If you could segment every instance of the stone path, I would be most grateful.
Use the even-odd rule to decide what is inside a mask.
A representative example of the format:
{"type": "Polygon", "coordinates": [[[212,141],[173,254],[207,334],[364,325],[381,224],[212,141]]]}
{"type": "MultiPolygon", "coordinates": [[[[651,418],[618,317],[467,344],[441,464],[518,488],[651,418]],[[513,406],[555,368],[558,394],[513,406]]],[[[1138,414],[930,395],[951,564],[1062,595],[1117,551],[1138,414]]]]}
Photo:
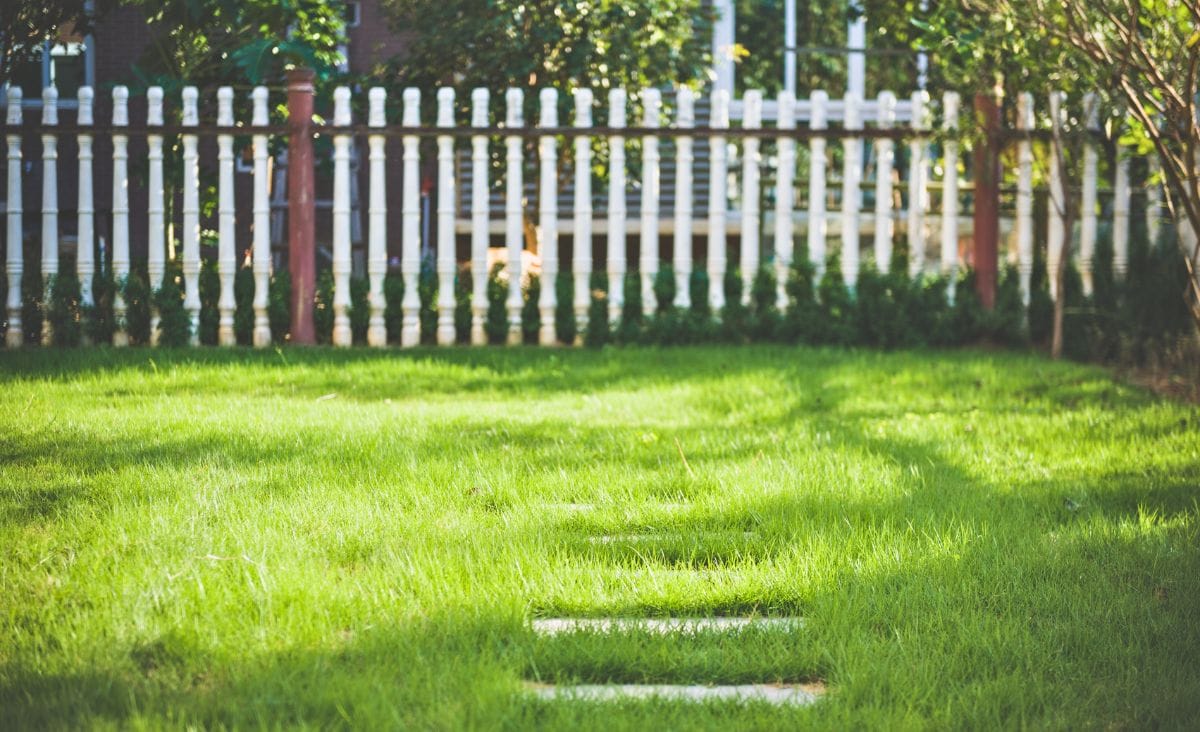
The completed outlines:
{"type": "Polygon", "coordinates": [[[529,682],[525,685],[527,690],[541,699],[606,702],[634,699],[664,699],[677,701],[702,702],[717,700],[744,702],[763,702],[776,705],[809,705],[819,700],[825,691],[824,686],[819,684],[750,684],[728,685],[612,684],[587,684],[556,686],[529,682]]]}
{"type": "MultiPolygon", "coordinates": [[[[782,684],[776,683],[746,684],[600,684],[588,683],[556,685],[526,681],[525,691],[540,699],[551,701],[615,702],[627,700],[660,699],[685,702],[728,701],[800,706],[813,704],[823,696],[826,690],[823,683],[782,684]]],[[[800,617],[742,617],[712,616],[649,618],[621,617],[579,617],[535,618],[530,621],[530,628],[538,637],[547,638],[577,635],[610,636],[614,634],[643,634],[664,637],[692,637],[702,634],[735,634],[749,631],[796,632],[805,626],[800,617]]],[[[589,544],[625,544],[674,541],[683,538],[700,540],[718,538],[746,541],[759,538],[757,532],[705,532],[689,537],[668,533],[622,534],[593,536],[586,538],[589,544]]],[[[552,503],[542,505],[545,510],[569,513],[584,513],[601,509],[593,503],[552,503]]],[[[671,503],[654,506],[657,510],[676,511],[688,508],[686,504],[671,503]]]]}

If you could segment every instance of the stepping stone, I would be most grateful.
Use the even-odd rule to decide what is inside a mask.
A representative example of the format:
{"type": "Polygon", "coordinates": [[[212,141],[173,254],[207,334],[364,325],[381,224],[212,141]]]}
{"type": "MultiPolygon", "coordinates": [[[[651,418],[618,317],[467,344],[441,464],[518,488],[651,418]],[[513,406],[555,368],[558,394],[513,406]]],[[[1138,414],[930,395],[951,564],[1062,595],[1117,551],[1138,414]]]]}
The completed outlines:
{"type": "Polygon", "coordinates": [[[711,541],[723,539],[744,540],[754,540],[759,538],[758,532],[704,532],[688,536],[680,534],[628,534],[591,536],[587,537],[587,543],[605,545],[616,544],[659,542],[664,543],[682,539],[686,541],[711,541]]]}
{"type": "Polygon", "coordinates": [[[657,699],[697,702],[717,701],[760,702],[775,705],[810,705],[819,700],[825,691],[824,684],[771,684],[709,685],[629,684],[587,684],[558,686],[526,682],[525,688],[540,699],[560,701],[564,700],[602,702],[657,699]]]}
{"type": "Polygon", "coordinates": [[[641,632],[661,635],[678,634],[686,635],[707,632],[741,632],[747,630],[793,630],[801,628],[805,622],[800,617],[696,617],[692,618],[537,618],[532,620],[531,627],[536,634],[543,636],[554,636],[578,632],[609,633],[641,632]]]}

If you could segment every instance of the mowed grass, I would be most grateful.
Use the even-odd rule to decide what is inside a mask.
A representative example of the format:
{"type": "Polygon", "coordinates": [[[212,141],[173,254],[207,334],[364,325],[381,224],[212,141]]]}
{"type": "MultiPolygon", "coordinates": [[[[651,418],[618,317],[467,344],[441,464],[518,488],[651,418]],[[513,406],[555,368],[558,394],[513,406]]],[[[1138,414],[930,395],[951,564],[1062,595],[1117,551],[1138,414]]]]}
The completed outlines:
{"type": "Polygon", "coordinates": [[[80,727],[643,728],[1187,728],[1200,718],[1200,410],[1114,382],[1104,371],[1022,355],[977,352],[881,353],[750,347],[666,350],[216,351],[0,352],[0,728],[80,727]],[[525,682],[733,683],[822,681],[829,694],[812,708],[658,702],[539,702],[521,690],[525,682]],[[530,617],[803,615],[800,630],[669,636],[642,634],[534,636],[530,617]]]}

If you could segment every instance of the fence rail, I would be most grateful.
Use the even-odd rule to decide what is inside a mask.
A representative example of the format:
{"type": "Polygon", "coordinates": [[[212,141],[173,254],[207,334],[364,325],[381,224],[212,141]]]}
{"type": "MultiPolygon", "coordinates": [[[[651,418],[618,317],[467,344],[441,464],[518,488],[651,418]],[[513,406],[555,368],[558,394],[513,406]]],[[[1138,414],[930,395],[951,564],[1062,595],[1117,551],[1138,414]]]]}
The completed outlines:
{"type": "MultiPolygon", "coordinates": [[[[95,123],[93,90],[80,88],[74,124],[59,124],[56,89],[43,93],[40,119],[25,119],[20,89],[10,89],[2,133],[7,145],[7,345],[23,344],[21,283],[24,266],[23,165],[40,136],[42,169],[40,270],[47,280],[59,272],[58,140],[74,138],[77,147],[76,268],[86,305],[97,268],[94,183],[96,139],[111,139],[112,159],[100,166],[112,174],[111,273],[120,280],[131,270],[130,216],[146,216],[148,235],[133,248],[144,252],[151,288],[162,287],[168,243],[164,175],[164,139],[179,136],[183,177],[180,226],[185,307],[195,336],[199,322],[200,224],[199,177],[202,138],[216,138],[217,155],[202,162],[217,171],[217,267],[220,279],[219,342],[233,344],[234,278],[239,248],[253,252],[255,345],[270,344],[266,292],[270,276],[268,139],[298,134],[333,140],[332,241],[334,344],[350,345],[351,196],[357,187],[350,170],[361,139],[367,146],[367,256],[371,345],[387,344],[383,282],[389,258],[387,170],[398,158],[402,171],[399,266],[405,285],[400,342],[407,347],[419,341],[417,283],[423,242],[433,247],[438,284],[436,341],[454,343],[454,282],[461,265],[470,267],[472,342],[483,343],[489,252],[500,237],[510,281],[505,305],[511,341],[520,341],[522,269],[531,229],[542,279],[540,342],[554,343],[555,278],[560,262],[569,263],[576,294],[572,304],[581,333],[587,324],[595,235],[604,236],[610,319],[620,317],[625,272],[637,272],[647,310],[653,310],[653,285],[669,235],[680,307],[691,306],[688,288],[698,235],[702,237],[710,304],[717,312],[724,304],[723,280],[736,244],[737,266],[748,285],[763,262],[775,267],[781,288],[801,235],[815,269],[822,272],[831,241],[836,241],[844,280],[853,289],[865,257],[886,270],[899,239],[907,240],[913,277],[931,268],[948,275],[958,270],[963,207],[977,193],[959,178],[958,94],[944,95],[936,130],[931,99],[920,91],[905,101],[886,91],[875,100],[831,99],[821,91],[802,101],[785,94],[772,101],[753,91],[737,102],[742,124],[730,125],[731,98],[720,90],[703,99],[686,88],[675,94],[668,121],[659,90],[641,91],[642,117],[627,126],[628,96],[618,88],[608,93],[606,125],[592,125],[597,100],[587,88],[572,92],[572,124],[560,123],[558,91],[540,90],[537,124],[525,122],[523,91],[506,90],[504,115],[492,122],[488,90],[472,91],[470,125],[459,125],[454,89],[438,89],[433,123],[421,120],[421,91],[405,89],[400,124],[388,124],[384,89],[368,90],[366,124],[353,122],[349,88],[335,90],[332,123],[268,124],[268,88],[254,88],[248,123],[236,123],[233,89],[219,88],[216,120],[200,123],[195,87],[182,90],[179,123],[166,124],[162,89],[147,90],[145,124],[130,125],[128,90],[113,89],[111,120],[95,123]],[[129,199],[130,137],[146,138],[146,207],[132,212],[129,199]],[[252,194],[248,205],[235,197],[234,139],[252,137],[252,194]],[[421,206],[421,139],[434,139],[437,210],[423,217],[421,206]],[[239,247],[235,224],[238,208],[250,208],[252,245],[239,247]],[[604,192],[593,192],[594,147],[607,153],[604,192]],[[493,197],[492,152],[503,153],[503,192],[493,197]],[[469,260],[458,260],[458,233],[470,238],[469,260]],[[637,140],[638,159],[627,161],[627,143],[637,140]],[[401,139],[399,156],[387,150],[388,138],[401,139]],[[434,227],[437,239],[422,238],[422,222],[434,227]],[[629,262],[631,235],[641,256],[629,262]],[[840,151],[840,176],[828,174],[840,151]],[[573,175],[561,176],[563,163],[573,165],[573,175]],[[537,168],[527,185],[525,167],[537,168]],[[764,108],[775,123],[763,124],[764,108]]],[[[1056,144],[1052,130],[1035,123],[1032,96],[1019,97],[1016,128],[994,131],[990,143],[1016,147],[1016,260],[1026,303],[1033,266],[1034,141],[1056,144]]],[[[1064,132],[1065,100],[1056,94],[1049,101],[1050,124],[1084,145],[1078,261],[1088,290],[1098,228],[1098,148],[1107,141],[1101,133],[1094,96],[1083,100],[1084,129],[1064,132]]],[[[1111,223],[1117,274],[1123,273],[1128,257],[1130,202],[1129,155],[1120,155],[1113,171],[1111,223]]],[[[1046,163],[1050,197],[1047,266],[1056,268],[1066,237],[1056,154],[1046,163]]],[[[127,307],[118,293],[113,306],[118,322],[127,307]]],[[[119,328],[113,344],[128,341],[119,328]]]]}

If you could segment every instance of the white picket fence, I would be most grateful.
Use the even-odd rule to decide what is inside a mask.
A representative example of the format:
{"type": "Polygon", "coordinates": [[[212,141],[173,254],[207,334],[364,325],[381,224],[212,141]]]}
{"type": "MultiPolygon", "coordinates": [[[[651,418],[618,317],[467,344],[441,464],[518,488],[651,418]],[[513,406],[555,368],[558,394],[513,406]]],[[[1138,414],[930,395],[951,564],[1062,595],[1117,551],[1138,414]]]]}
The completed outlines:
{"type": "MultiPolygon", "coordinates": [[[[822,271],[830,239],[840,239],[840,265],[847,284],[853,288],[860,272],[864,230],[879,269],[889,268],[895,235],[907,236],[911,273],[957,271],[960,235],[959,96],[951,91],[940,100],[940,131],[931,130],[934,107],[922,91],[902,103],[889,91],[870,102],[851,96],[835,101],[819,90],[803,101],[785,93],[770,102],[774,127],[762,124],[763,94],[751,90],[741,101],[742,127],[730,128],[728,93],[716,90],[708,100],[708,128],[696,126],[696,93],[683,87],[674,94],[674,125],[664,126],[661,92],[642,90],[640,127],[627,126],[628,97],[623,89],[609,89],[607,123],[608,176],[601,218],[592,189],[592,114],[597,103],[590,89],[574,89],[572,128],[559,127],[557,90],[540,90],[537,149],[537,224],[542,344],[555,343],[554,318],[561,232],[570,232],[575,313],[582,331],[588,318],[593,234],[606,235],[610,318],[619,318],[630,233],[640,238],[639,274],[646,309],[654,308],[652,285],[660,264],[660,236],[673,236],[678,307],[689,307],[694,235],[706,236],[710,306],[721,309],[730,234],[740,238],[740,270],[748,285],[763,258],[762,235],[771,235],[781,303],[797,236],[804,235],[813,265],[822,271]],[[627,136],[641,137],[640,198],[636,220],[628,215],[627,136]],[[559,140],[574,145],[571,216],[560,213],[559,140]],[[759,207],[764,141],[774,146],[774,210],[765,214],[759,207]],[[842,149],[840,210],[828,210],[830,140],[842,149]],[[808,140],[808,205],[796,207],[797,146],[808,140]],[[896,146],[908,147],[907,207],[896,207],[896,146]],[[672,140],[671,200],[663,201],[661,136],[672,140]],[[872,145],[874,210],[863,212],[864,153],[872,145]],[[730,211],[731,149],[740,157],[738,206],[730,211]],[[930,210],[931,170],[942,169],[940,210],[930,210]],[[697,140],[707,144],[703,186],[697,184],[697,140]],[[927,240],[937,222],[939,260],[926,262],[927,240]],[[937,131],[941,160],[933,159],[930,136],[937,131]],[[869,112],[874,127],[865,127],[864,110],[869,112]]],[[[470,234],[472,343],[483,344],[488,256],[493,238],[488,146],[500,135],[505,155],[502,231],[508,270],[507,312],[512,343],[521,340],[522,252],[526,250],[523,91],[505,91],[505,119],[490,127],[488,89],[473,90],[470,127],[457,126],[454,89],[441,88],[436,95],[437,202],[437,343],[454,343],[455,233],[470,234]],[[456,153],[469,151],[469,212],[456,195],[456,153]]],[[[400,268],[405,284],[400,345],[419,343],[418,276],[421,256],[420,157],[420,90],[405,89],[401,125],[403,184],[400,268]]],[[[386,345],[383,283],[388,261],[385,89],[368,90],[369,186],[367,256],[371,345],[386,345]]],[[[335,345],[350,346],[351,208],[350,204],[351,90],[342,86],[334,93],[332,235],[335,345]]],[[[219,343],[232,346],[236,260],[232,88],[217,90],[219,343]]],[[[253,197],[254,345],[271,343],[266,297],[270,273],[267,122],[268,89],[254,88],[250,121],[253,138],[253,197]]],[[[197,88],[182,90],[182,264],[185,299],[195,341],[199,323],[200,228],[197,88]]],[[[16,87],[7,92],[7,345],[23,343],[21,315],[22,234],[22,97],[16,87]]],[[[93,90],[80,88],[76,126],[78,142],[77,268],[85,304],[91,304],[95,238],[93,90]]],[[[163,178],[163,92],[155,87],[147,92],[148,202],[147,270],[154,289],[162,285],[167,250],[163,178]]],[[[119,86],[112,91],[112,273],[118,280],[130,273],[128,90],[119,86]]],[[[40,124],[43,169],[41,271],[48,279],[59,271],[57,92],[45,89],[40,124]]],[[[1016,257],[1026,299],[1033,263],[1033,145],[1030,135],[1017,140],[1016,257]]],[[[1098,225],[1096,145],[1088,147],[1084,165],[1078,262],[1088,288],[1098,225]]],[[[1130,194],[1127,157],[1114,170],[1112,224],[1116,272],[1123,273],[1128,257],[1130,194]]],[[[1051,199],[1047,266],[1054,271],[1066,238],[1054,155],[1048,156],[1051,199]]],[[[1033,97],[1025,93],[1019,99],[1018,130],[1035,130],[1033,97]]],[[[1055,94],[1048,104],[1051,119],[1063,120],[1065,99],[1055,94]]],[[[1082,102],[1090,126],[1099,124],[1094,96],[1082,102]]],[[[126,309],[118,294],[114,309],[119,323],[126,309]]],[[[113,345],[126,345],[128,336],[118,331],[113,345]]]]}

